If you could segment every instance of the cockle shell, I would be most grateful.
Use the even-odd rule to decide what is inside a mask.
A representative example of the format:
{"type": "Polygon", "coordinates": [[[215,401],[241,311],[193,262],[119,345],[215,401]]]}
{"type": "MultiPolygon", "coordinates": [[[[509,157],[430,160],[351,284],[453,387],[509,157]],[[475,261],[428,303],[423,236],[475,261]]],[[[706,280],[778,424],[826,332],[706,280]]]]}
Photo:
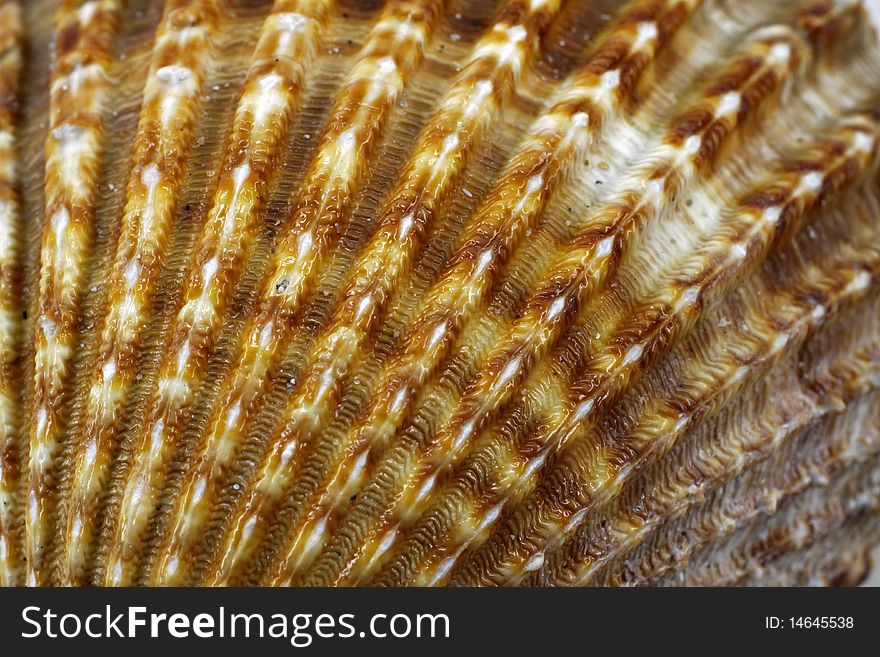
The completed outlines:
{"type": "Polygon", "coordinates": [[[880,537],[880,164],[880,50],[862,4],[827,0],[386,0],[0,0],[0,583],[36,585],[440,585],[597,585],[852,583],[868,572],[867,554],[880,537]]]}

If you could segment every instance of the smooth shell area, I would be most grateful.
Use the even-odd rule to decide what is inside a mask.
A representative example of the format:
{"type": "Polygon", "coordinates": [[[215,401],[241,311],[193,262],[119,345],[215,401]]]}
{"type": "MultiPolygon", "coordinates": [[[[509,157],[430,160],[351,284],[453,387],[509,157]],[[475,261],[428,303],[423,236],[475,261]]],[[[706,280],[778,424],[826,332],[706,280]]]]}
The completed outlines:
{"type": "Polygon", "coordinates": [[[856,584],[867,574],[880,529],[880,51],[862,3],[842,0],[0,0],[0,585],[741,585],[856,584]]]}

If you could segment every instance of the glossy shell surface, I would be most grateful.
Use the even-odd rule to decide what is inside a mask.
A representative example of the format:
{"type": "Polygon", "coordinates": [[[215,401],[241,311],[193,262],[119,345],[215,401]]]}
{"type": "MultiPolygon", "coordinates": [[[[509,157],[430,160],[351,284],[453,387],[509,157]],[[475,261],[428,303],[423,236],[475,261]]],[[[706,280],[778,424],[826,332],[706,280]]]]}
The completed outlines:
{"type": "Polygon", "coordinates": [[[847,584],[861,581],[880,535],[880,176],[880,47],[862,4],[825,0],[363,0],[0,0],[0,583],[8,585],[628,585],[847,584]]]}

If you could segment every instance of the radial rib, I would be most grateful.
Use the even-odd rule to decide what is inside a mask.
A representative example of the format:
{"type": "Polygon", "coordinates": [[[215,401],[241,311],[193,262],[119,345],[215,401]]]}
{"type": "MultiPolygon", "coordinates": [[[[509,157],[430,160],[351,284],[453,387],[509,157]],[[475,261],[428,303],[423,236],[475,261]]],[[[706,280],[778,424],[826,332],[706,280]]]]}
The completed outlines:
{"type": "Polygon", "coordinates": [[[488,126],[511,93],[523,68],[529,64],[544,29],[559,9],[559,0],[536,3],[513,0],[501,8],[498,22],[476,43],[467,63],[439,104],[439,110],[424,130],[402,175],[392,190],[377,223],[377,229],[349,274],[344,292],[326,331],[320,336],[304,371],[308,373],[286,407],[280,431],[273,437],[259,472],[252,499],[245,500],[231,519],[209,580],[218,582],[234,575],[234,564],[243,563],[267,527],[257,525],[261,513],[248,511],[266,498],[262,489],[284,490],[284,472],[274,484],[274,473],[281,464],[288,465],[299,443],[309,441],[331,415],[346,373],[361,360],[367,337],[379,321],[384,304],[399,281],[409,271],[434,217],[459,181],[488,126]]]}
{"type": "Polygon", "coordinates": [[[43,584],[49,581],[48,555],[54,527],[54,468],[65,430],[65,414],[73,361],[73,350],[78,334],[83,286],[91,255],[98,180],[103,152],[104,116],[111,87],[112,56],[118,29],[122,0],[62,0],[56,14],[53,63],[50,79],[49,128],[46,140],[45,197],[45,219],[42,231],[40,255],[39,306],[35,322],[34,418],[30,428],[28,493],[25,518],[28,584],[43,584]]]}
{"type": "Polygon", "coordinates": [[[172,458],[206,372],[206,364],[259,226],[258,219],[266,189],[277,167],[292,116],[302,93],[305,76],[322,36],[331,0],[277,0],[263,25],[233,121],[232,130],[213,201],[185,279],[178,309],[170,330],[170,344],[163,357],[147,420],[134,439],[131,468],[124,473],[119,511],[109,529],[109,548],[104,580],[108,585],[129,583],[139,563],[137,554],[156,506],[155,502],[164,484],[165,469],[172,458]]]}
{"type": "Polygon", "coordinates": [[[226,486],[230,465],[246,434],[245,429],[270,376],[290,342],[303,298],[311,291],[350,216],[354,202],[363,185],[391,113],[419,63],[444,3],[437,0],[394,0],[387,5],[363,47],[361,55],[333,107],[319,147],[295,202],[292,225],[278,246],[266,276],[254,315],[248,320],[236,349],[238,355],[220,391],[217,405],[191,469],[188,482],[177,501],[173,515],[172,528],[159,552],[161,556],[153,572],[154,583],[186,582],[194,544],[202,539],[213,506],[226,486]]]}
{"type": "Polygon", "coordinates": [[[24,455],[21,437],[21,378],[18,359],[22,329],[21,272],[21,256],[22,252],[18,192],[18,176],[15,147],[19,82],[22,71],[22,29],[20,8],[16,2],[0,2],[0,586],[21,585],[23,578],[21,519],[19,515],[21,491],[21,460],[24,455]]]}

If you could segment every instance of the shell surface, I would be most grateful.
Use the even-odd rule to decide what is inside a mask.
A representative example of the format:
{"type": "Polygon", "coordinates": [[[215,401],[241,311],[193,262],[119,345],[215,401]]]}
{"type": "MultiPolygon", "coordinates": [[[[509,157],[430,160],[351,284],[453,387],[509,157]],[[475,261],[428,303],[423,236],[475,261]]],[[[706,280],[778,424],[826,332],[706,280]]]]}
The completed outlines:
{"type": "Polygon", "coordinates": [[[864,576],[880,532],[880,144],[880,49],[862,4],[824,0],[497,0],[0,0],[0,583],[7,585],[673,585],[855,583],[864,576]]]}

